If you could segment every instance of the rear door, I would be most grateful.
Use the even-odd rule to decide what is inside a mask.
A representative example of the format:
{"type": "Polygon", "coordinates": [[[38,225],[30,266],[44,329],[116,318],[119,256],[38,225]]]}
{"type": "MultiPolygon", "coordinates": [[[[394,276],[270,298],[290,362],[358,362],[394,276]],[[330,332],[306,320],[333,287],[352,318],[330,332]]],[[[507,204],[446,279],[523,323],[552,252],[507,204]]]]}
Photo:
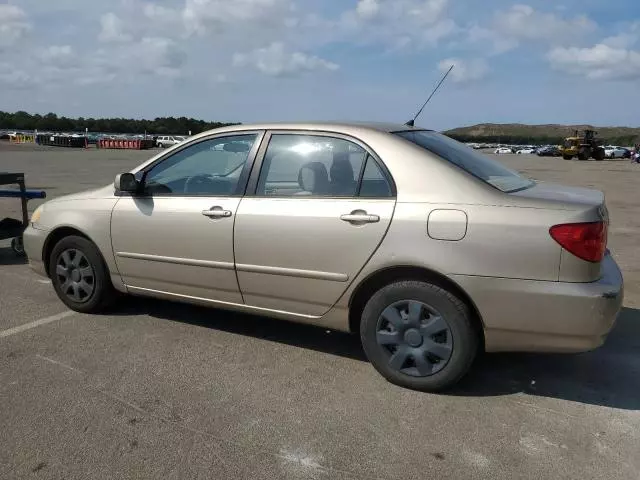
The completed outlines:
{"type": "Polygon", "coordinates": [[[236,217],[234,242],[238,282],[246,304],[257,307],[319,317],[328,311],[363,267],[382,241],[391,221],[395,205],[395,186],[381,162],[358,140],[336,134],[301,132],[272,132],[264,142],[249,183],[247,194],[240,203],[236,217]]]}

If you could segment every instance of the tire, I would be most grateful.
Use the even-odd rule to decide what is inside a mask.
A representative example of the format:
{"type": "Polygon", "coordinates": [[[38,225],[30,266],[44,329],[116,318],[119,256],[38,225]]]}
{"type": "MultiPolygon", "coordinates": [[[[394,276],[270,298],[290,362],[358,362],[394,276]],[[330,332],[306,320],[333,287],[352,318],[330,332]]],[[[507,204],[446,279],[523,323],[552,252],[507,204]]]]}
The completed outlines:
{"type": "MultiPolygon", "coordinates": [[[[606,155],[604,154],[606,153],[604,149],[597,148],[592,152],[593,157],[596,161],[600,161],[604,160],[606,155]]],[[[611,158],[615,158],[615,154],[612,154],[611,158]]]]}
{"type": "Polygon", "coordinates": [[[563,159],[566,160],[572,160],[573,157],[569,155],[562,155],[563,159]]]}
{"type": "Polygon", "coordinates": [[[581,148],[578,153],[578,159],[582,161],[585,161],[589,159],[591,155],[591,151],[590,149],[585,147],[586,148],[581,148]]]}
{"type": "Polygon", "coordinates": [[[49,270],[53,286],[60,300],[72,310],[83,313],[97,313],[111,305],[115,299],[116,293],[111,282],[109,272],[100,253],[95,245],[85,238],[77,236],[69,236],[61,239],[53,248],[49,261],[49,270]],[[67,272],[62,274],[63,269],[67,272]],[[61,271],[57,268],[62,267],[61,271]]]}
{"type": "Polygon", "coordinates": [[[362,314],[360,332],[363,348],[369,360],[377,371],[391,383],[411,389],[428,392],[436,392],[452,387],[469,371],[479,349],[479,335],[472,321],[468,306],[453,294],[433,284],[417,281],[403,281],[390,284],[377,291],[366,304],[362,314]],[[420,314],[403,316],[409,309],[420,314]],[[416,308],[409,307],[410,302],[416,308]]]}

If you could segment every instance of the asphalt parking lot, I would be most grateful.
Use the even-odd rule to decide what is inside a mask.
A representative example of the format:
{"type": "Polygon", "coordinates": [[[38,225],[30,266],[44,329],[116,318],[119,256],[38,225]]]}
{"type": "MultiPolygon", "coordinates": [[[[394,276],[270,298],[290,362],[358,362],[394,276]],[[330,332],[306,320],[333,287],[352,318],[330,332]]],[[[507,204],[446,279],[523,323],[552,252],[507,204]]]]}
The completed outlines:
{"type": "MultiPolygon", "coordinates": [[[[606,345],[593,352],[572,356],[511,354],[485,355],[457,390],[440,396],[415,392],[388,384],[366,361],[356,337],[318,328],[152,300],[125,300],[114,312],[101,316],[70,313],[57,299],[49,282],[37,276],[0,241],[0,478],[103,479],[126,478],[370,479],[487,478],[498,479],[543,478],[636,479],[640,477],[640,208],[638,192],[640,168],[626,161],[582,162],[512,154],[499,159],[533,178],[604,190],[612,221],[609,245],[625,275],[625,307],[606,345]]],[[[26,172],[28,188],[43,188],[50,198],[110,183],[115,175],[145,161],[152,153],[143,151],[76,150],[0,145],[0,170],[26,172]]],[[[8,200],[1,200],[0,218],[16,209],[8,200]]]]}

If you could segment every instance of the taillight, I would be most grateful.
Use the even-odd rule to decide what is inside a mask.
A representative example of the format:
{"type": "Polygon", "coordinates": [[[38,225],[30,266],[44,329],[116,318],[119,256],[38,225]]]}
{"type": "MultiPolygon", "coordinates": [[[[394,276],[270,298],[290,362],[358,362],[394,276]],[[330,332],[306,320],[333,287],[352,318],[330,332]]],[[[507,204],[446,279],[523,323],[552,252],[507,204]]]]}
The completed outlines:
{"type": "Polygon", "coordinates": [[[591,223],[577,223],[556,225],[550,228],[549,232],[553,239],[557,242],[565,249],[574,255],[584,260],[592,262],[600,262],[604,256],[607,242],[607,222],[593,222],[591,223]]]}

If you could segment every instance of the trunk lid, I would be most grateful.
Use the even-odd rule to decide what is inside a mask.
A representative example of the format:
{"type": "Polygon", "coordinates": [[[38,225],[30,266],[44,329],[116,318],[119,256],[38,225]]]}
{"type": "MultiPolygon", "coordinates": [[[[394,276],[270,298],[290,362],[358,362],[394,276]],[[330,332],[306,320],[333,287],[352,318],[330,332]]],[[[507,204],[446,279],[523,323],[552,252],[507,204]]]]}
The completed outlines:
{"type": "Polygon", "coordinates": [[[598,190],[589,188],[568,186],[543,182],[538,182],[530,188],[509,194],[524,199],[529,199],[535,202],[538,201],[543,202],[547,208],[553,208],[554,204],[558,208],[575,210],[586,207],[597,207],[604,206],[605,200],[604,193],[598,190]]]}

